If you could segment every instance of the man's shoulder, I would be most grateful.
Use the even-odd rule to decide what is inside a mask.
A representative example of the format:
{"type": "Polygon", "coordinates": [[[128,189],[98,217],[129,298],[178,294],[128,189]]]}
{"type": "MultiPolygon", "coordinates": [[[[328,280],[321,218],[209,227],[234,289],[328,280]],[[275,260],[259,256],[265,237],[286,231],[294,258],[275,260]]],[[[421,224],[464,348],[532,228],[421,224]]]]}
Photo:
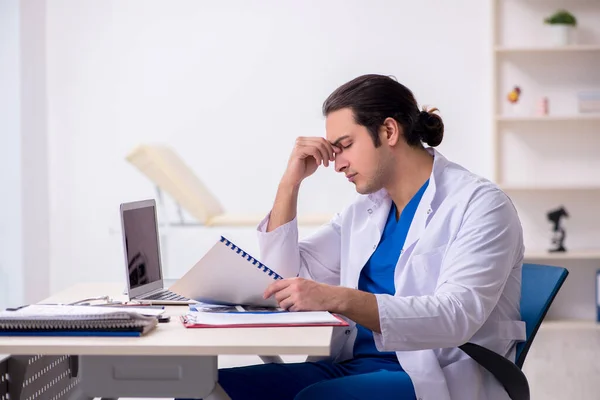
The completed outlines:
{"type": "Polygon", "coordinates": [[[448,161],[444,169],[436,176],[437,194],[443,198],[450,197],[455,197],[470,201],[479,198],[494,199],[502,201],[510,201],[505,192],[495,183],[484,177],[471,171],[459,164],[448,161]]]}

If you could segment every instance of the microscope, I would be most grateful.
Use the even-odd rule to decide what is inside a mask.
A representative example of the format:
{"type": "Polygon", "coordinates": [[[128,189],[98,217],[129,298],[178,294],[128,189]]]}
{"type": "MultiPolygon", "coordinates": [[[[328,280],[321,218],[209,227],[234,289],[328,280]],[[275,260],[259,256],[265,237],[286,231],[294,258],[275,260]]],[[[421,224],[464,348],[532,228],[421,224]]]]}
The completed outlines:
{"type": "Polygon", "coordinates": [[[561,206],[558,208],[547,213],[547,217],[549,221],[553,223],[553,233],[552,244],[555,246],[548,251],[553,252],[566,252],[566,248],[564,246],[564,242],[566,235],[565,229],[561,226],[561,218],[565,217],[568,218],[569,216],[565,208],[561,206]]]}

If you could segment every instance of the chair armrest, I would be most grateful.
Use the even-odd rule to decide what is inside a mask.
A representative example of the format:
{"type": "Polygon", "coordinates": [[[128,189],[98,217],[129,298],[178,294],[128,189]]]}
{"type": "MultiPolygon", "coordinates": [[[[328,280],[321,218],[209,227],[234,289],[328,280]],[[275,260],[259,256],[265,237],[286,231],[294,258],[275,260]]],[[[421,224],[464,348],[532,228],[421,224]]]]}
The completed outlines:
{"type": "Polygon", "coordinates": [[[467,343],[459,347],[462,350],[489,372],[502,384],[512,400],[530,400],[530,394],[528,382],[523,372],[515,363],[495,352],[473,343],[467,343]]]}

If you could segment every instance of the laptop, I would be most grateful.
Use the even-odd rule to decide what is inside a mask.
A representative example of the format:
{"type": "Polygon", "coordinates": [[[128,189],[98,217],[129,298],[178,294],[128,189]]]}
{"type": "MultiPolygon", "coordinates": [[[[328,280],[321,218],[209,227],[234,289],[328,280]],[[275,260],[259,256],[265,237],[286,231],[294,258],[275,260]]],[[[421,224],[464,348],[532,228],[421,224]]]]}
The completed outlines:
{"type": "Polygon", "coordinates": [[[147,304],[168,305],[186,305],[196,303],[196,301],[183,297],[164,288],[158,231],[156,203],[153,199],[120,204],[120,208],[127,286],[127,294],[130,301],[139,301],[147,304]]]}

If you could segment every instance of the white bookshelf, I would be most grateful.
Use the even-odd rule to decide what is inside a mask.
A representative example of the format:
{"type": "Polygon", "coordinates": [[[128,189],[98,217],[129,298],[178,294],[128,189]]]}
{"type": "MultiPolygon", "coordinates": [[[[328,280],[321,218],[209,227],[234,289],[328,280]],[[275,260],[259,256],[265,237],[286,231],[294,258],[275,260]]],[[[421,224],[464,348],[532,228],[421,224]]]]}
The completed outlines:
{"type": "MultiPolygon", "coordinates": [[[[600,113],[580,113],[577,104],[577,93],[587,90],[600,90],[600,0],[492,0],[492,86],[494,169],[493,179],[513,200],[527,219],[542,224],[546,222],[540,215],[549,211],[549,207],[564,205],[568,210],[578,214],[573,219],[577,221],[600,213],[600,158],[596,151],[579,151],[586,147],[590,149],[600,147],[600,113]],[[559,9],[567,9],[577,17],[578,31],[572,44],[559,46],[553,43],[549,26],[543,22],[546,17],[559,9]],[[507,94],[517,85],[523,90],[517,105],[508,103],[507,94]],[[549,110],[548,115],[539,115],[537,104],[543,98],[548,98],[549,110]],[[535,207],[537,199],[540,204],[535,207]]],[[[549,237],[540,238],[538,243],[526,243],[528,248],[545,248],[549,237]]],[[[533,232],[550,231],[549,226],[523,227],[533,232]]],[[[571,243],[571,247],[590,247],[590,244],[571,243]]],[[[582,256],[564,258],[568,260],[589,259],[582,256]]],[[[600,237],[600,218],[596,233],[600,237]]],[[[600,254],[600,239],[595,244],[600,254]]]]}
{"type": "Polygon", "coordinates": [[[596,322],[595,293],[596,270],[600,269],[600,155],[595,149],[600,147],[600,113],[580,113],[577,102],[577,93],[587,90],[600,90],[600,0],[492,0],[492,115],[494,155],[494,180],[513,200],[523,223],[526,249],[525,262],[563,266],[569,270],[569,276],[542,325],[526,362],[525,372],[529,379],[533,398],[562,399],[575,393],[570,388],[587,388],[577,393],[598,393],[597,384],[580,375],[566,376],[553,367],[546,371],[549,354],[561,355],[565,369],[590,368],[583,359],[594,352],[596,361],[600,356],[600,324],[596,322]],[[580,34],[572,45],[553,46],[544,18],[562,7],[576,15],[580,34]],[[552,225],[545,216],[549,210],[563,205],[571,215],[563,223],[567,230],[565,244],[568,251],[563,253],[549,253],[552,225]],[[517,105],[508,103],[507,95],[517,85],[522,92],[517,105]],[[548,115],[540,115],[537,105],[541,98],[548,98],[548,115]],[[550,389],[549,382],[558,382],[562,384],[550,389]]]}

